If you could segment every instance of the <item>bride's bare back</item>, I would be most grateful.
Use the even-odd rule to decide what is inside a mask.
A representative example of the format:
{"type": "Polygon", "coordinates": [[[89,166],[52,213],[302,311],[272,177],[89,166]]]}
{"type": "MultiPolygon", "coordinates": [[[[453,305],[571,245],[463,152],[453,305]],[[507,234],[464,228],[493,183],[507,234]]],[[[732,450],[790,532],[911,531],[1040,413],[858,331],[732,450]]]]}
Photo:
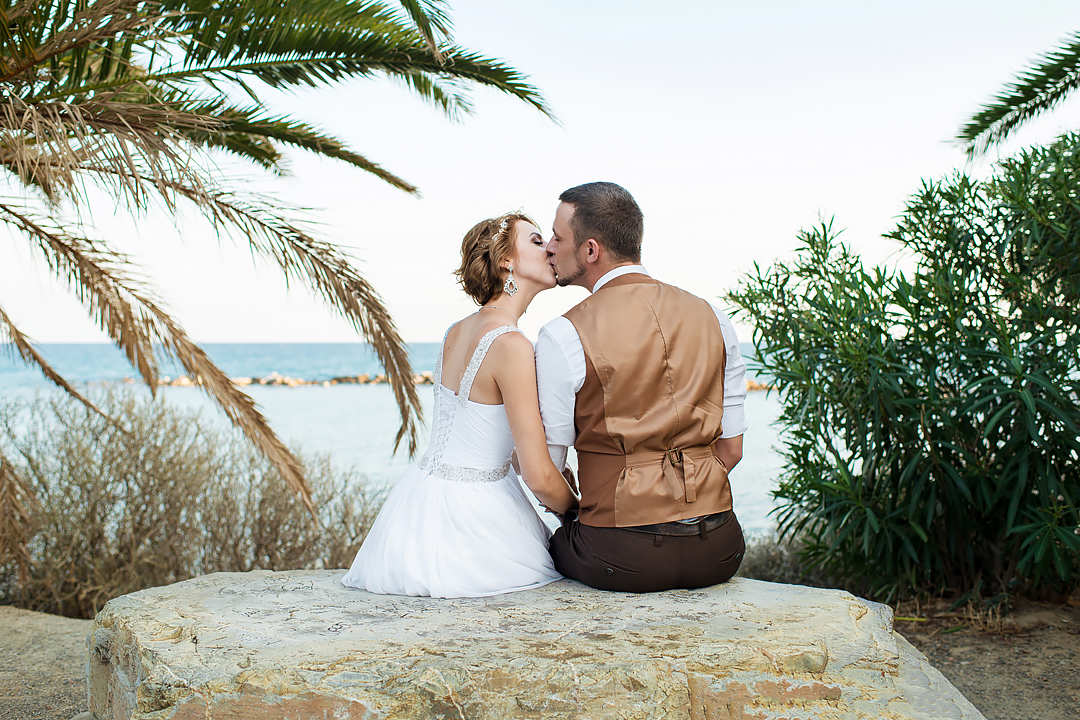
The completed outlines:
{"type": "MultiPolygon", "coordinates": [[[[507,324],[505,316],[491,311],[481,310],[461,320],[451,327],[443,348],[442,384],[456,393],[472,355],[483,336],[490,331],[507,324]]],[[[474,402],[493,405],[503,404],[503,397],[495,378],[495,367],[500,357],[505,362],[508,358],[503,357],[507,353],[500,353],[493,346],[490,360],[482,364],[476,376],[468,399],[474,402]]]]}

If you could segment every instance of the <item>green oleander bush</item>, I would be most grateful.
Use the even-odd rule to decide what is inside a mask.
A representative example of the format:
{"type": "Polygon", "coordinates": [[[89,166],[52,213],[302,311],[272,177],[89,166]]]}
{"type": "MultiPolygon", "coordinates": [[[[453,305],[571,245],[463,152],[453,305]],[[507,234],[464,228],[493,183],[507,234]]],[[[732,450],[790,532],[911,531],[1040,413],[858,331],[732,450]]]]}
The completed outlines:
{"type": "Polygon", "coordinates": [[[22,578],[14,562],[0,566],[0,602],[75,617],[91,617],[111,597],[216,571],[348,567],[380,505],[381,495],[366,488],[358,473],[336,469],[326,457],[302,457],[317,510],[318,525],[275,468],[233,429],[205,420],[198,411],[182,409],[128,389],[102,392],[99,407],[123,424],[119,427],[72,398],[51,393],[26,402],[0,404],[0,443],[38,499],[31,508],[30,564],[22,578]]]}
{"type": "Polygon", "coordinates": [[[872,595],[890,599],[913,592],[955,593],[992,599],[1017,590],[1054,592],[1080,584],[1080,214],[1080,135],[1069,134],[1049,146],[1031,149],[999,163],[985,180],[959,173],[940,181],[927,181],[910,199],[889,238],[897,242],[903,267],[868,267],[828,222],[802,232],[795,260],[753,270],[730,296],[741,318],[753,324],[758,368],[774,377],[780,401],[784,466],[776,496],[780,537],[798,537],[801,558],[818,567],[865,583],[872,595]]]}

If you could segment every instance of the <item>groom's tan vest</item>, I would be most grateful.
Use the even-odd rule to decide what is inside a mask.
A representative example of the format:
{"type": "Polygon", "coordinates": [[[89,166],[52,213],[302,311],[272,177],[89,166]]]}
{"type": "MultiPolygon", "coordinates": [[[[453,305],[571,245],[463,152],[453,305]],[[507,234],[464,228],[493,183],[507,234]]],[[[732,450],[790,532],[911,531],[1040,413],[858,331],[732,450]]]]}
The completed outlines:
{"type": "Polygon", "coordinates": [[[713,452],[713,443],[721,436],[724,392],[725,345],[716,315],[707,301],[643,274],[633,273],[614,278],[564,315],[579,333],[586,360],[586,379],[576,397],[575,417],[581,498],[579,520],[590,526],[621,527],[653,524],[730,510],[732,503],[726,468],[713,452]]]}

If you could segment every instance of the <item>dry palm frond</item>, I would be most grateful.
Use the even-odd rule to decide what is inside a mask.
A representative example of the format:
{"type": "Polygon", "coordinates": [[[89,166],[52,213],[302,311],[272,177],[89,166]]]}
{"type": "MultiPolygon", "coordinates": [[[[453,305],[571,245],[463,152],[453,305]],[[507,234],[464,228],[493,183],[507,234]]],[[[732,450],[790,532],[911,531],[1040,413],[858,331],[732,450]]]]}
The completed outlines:
{"type": "Polygon", "coordinates": [[[220,231],[229,224],[242,230],[253,250],[276,261],[288,281],[291,277],[305,282],[339,312],[371,343],[385,370],[401,414],[402,424],[395,438],[394,449],[408,435],[409,454],[415,453],[418,440],[417,422],[422,419],[422,410],[412,375],[406,348],[388,311],[374,288],[355,269],[335,245],[316,239],[279,213],[280,204],[256,197],[244,199],[225,191],[217,190],[210,192],[173,183],[170,188],[193,202],[220,231]]]}
{"type": "Polygon", "coordinates": [[[145,318],[135,309],[119,288],[105,277],[102,269],[123,262],[122,258],[95,247],[86,240],[69,234],[45,221],[30,216],[28,212],[0,203],[0,220],[17,228],[38,244],[52,271],[72,285],[80,301],[87,305],[95,322],[124,353],[130,363],[138,372],[153,394],[158,384],[158,369],[151,338],[147,336],[145,318]],[[88,257],[84,265],[70,259],[73,254],[88,257]],[[82,253],[67,250],[81,246],[82,253]]]}
{"type": "Polygon", "coordinates": [[[227,376],[163,309],[147,288],[124,272],[124,266],[132,264],[124,255],[102,250],[89,241],[57,229],[51,229],[9,206],[0,205],[0,218],[20,228],[38,241],[57,274],[71,284],[98,317],[100,326],[123,348],[138,347],[141,353],[149,352],[152,358],[152,344],[155,339],[184,366],[190,375],[222,408],[228,417],[273,464],[309,509],[315,513],[301,464],[276,435],[252,399],[231,382],[227,376]]]}
{"type": "MultiPolygon", "coordinates": [[[[164,201],[172,208],[178,195],[192,202],[221,234],[232,228],[239,229],[253,251],[273,259],[281,269],[287,283],[293,280],[304,282],[345,318],[371,345],[385,370],[402,418],[394,443],[395,451],[406,436],[410,455],[416,451],[418,440],[418,424],[423,419],[422,408],[412,376],[407,350],[385,305],[372,285],[359,274],[337,246],[315,238],[281,212],[282,204],[274,199],[251,196],[244,198],[220,189],[206,189],[203,184],[192,186],[182,182],[138,175],[122,178],[124,184],[145,183],[162,192],[164,201]]],[[[112,168],[85,166],[79,169],[98,179],[116,174],[112,168]]]]}
{"type": "Polygon", "coordinates": [[[14,563],[18,569],[21,583],[25,583],[30,561],[28,545],[32,530],[30,507],[36,500],[32,491],[18,475],[8,459],[0,453],[0,565],[14,563]]]}
{"type": "Polygon", "coordinates": [[[40,369],[45,377],[82,403],[88,408],[114,423],[116,422],[80,393],[49,364],[37,351],[27,336],[18,329],[4,310],[0,307],[0,338],[6,337],[19,357],[29,365],[35,365],[40,369]]]}
{"type": "MultiPolygon", "coordinates": [[[[105,97],[78,103],[51,102],[27,104],[15,97],[0,103],[0,130],[4,131],[0,145],[0,161],[26,184],[38,186],[50,201],[57,203],[62,197],[77,203],[81,200],[77,175],[91,165],[110,171],[117,178],[129,178],[141,174],[155,177],[179,177],[190,183],[198,183],[200,178],[193,160],[189,142],[182,132],[194,130],[205,131],[221,123],[213,119],[176,110],[172,105],[121,102],[105,97]]],[[[148,199],[143,182],[129,182],[118,188],[135,207],[144,207],[148,199]]]]}

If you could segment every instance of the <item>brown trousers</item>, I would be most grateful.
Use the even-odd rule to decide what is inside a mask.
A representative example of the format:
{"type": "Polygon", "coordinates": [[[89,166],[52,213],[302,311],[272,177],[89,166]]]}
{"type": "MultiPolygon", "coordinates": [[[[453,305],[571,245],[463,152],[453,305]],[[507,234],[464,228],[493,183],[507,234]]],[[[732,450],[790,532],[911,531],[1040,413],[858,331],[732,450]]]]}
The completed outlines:
{"type": "Polygon", "coordinates": [[[696,525],[669,523],[633,528],[601,527],[584,525],[568,516],[549,540],[549,550],[557,570],[566,576],[599,589],[632,592],[649,592],[679,588],[697,588],[724,582],[734,575],[742,561],[745,545],[741,528],[732,510],[708,516],[696,525]]]}

